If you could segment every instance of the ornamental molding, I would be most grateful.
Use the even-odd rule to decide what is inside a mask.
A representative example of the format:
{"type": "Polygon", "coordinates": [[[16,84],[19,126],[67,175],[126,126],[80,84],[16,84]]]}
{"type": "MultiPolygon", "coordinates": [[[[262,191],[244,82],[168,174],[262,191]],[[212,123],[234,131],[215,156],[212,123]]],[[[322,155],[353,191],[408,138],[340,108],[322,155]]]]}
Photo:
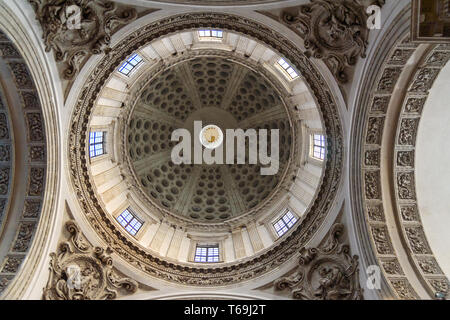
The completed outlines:
{"type": "Polygon", "coordinates": [[[290,259],[318,230],[331,208],[337,191],[340,185],[343,161],[343,137],[338,108],[325,81],[317,69],[288,39],[269,28],[252,20],[233,15],[218,13],[188,13],[174,16],[149,24],[135,31],[117,44],[93,69],[80,93],[73,110],[70,129],[68,153],[69,165],[74,191],[87,220],[103,241],[128,263],[138,269],[152,276],[184,285],[204,286],[227,285],[251,279],[274,269],[290,259]],[[103,210],[97,198],[93,197],[94,189],[87,170],[86,140],[85,138],[91,112],[99,93],[111,75],[111,70],[115,69],[128,55],[143,45],[166,34],[187,29],[206,27],[211,25],[245,34],[263,42],[276,49],[294,64],[303,75],[321,111],[326,132],[329,151],[327,155],[324,178],[317,197],[304,217],[301,228],[294,230],[291,235],[276,245],[262,251],[256,256],[234,263],[222,264],[212,267],[193,267],[188,264],[169,262],[151,254],[117,228],[111,216],[103,210]]]}
{"type": "MultiPolygon", "coordinates": [[[[9,70],[10,74],[2,75],[6,78],[10,76],[12,85],[18,96],[18,104],[10,105],[5,97],[12,93],[0,92],[2,103],[0,110],[0,138],[2,144],[0,151],[0,233],[2,228],[2,220],[17,219],[18,225],[10,224],[10,228],[17,228],[5,256],[0,257],[0,295],[4,292],[19,272],[30,251],[40,218],[46,184],[47,161],[46,129],[44,124],[43,111],[33,79],[27,65],[14,44],[4,33],[0,32],[0,58],[9,70]],[[13,189],[13,172],[18,176],[18,171],[23,173],[25,188],[23,195],[17,193],[16,197],[23,197],[23,206],[15,213],[10,207],[12,199],[10,193],[13,189]],[[12,139],[10,132],[17,123],[9,121],[6,114],[13,112],[23,119],[25,133],[26,131],[25,145],[10,140],[6,146],[5,139],[12,139]],[[21,167],[15,166],[14,172],[12,163],[21,161],[15,158],[19,152],[23,152],[25,165],[21,167]]],[[[16,130],[22,130],[19,126],[16,130]]]]}
{"type": "Polygon", "coordinates": [[[101,247],[92,247],[87,241],[80,231],[79,226],[71,220],[65,223],[65,228],[69,235],[68,239],[59,243],[57,252],[51,253],[50,272],[49,278],[43,293],[43,300],[109,300],[117,298],[121,296],[135,293],[138,289],[138,283],[134,280],[121,276],[113,266],[113,261],[111,257],[112,250],[109,247],[105,249],[101,247]]]}
{"type": "Polygon", "coordinates": [[[63,64],[62,71],[63,78],[67,80],[72,80],[78,73],[81,68],[90,56],[102,53],[107,53],[110,49],[111,36],[122,26],[136,19],[137,15],[136,9],[127,7],[110,1],[98,0],[71,0],[67,1],[53,0],[28,0],[33,7],[36,14],[36,18],[42,26],[44,44],[47,52],[53,51],[56,62],[63,64]]]}
{"type": "Polygon", "coordinates": [[[344,230],[344,225],[339,223],[332,226],[325,240],[324,244],[318,247],[310,248],[301,248],[297,267],[293,274],[287,277],[283,277],[275,281],[274,285],[277,290],[288,290],[294,299],[307,300],[361,300],[363,297],[359,281],[358,255],[350,256],[350,246],[342,241],[342,237],[344,230]]]}
{"type": "Polygon", "coordinates": [[[417,203],[415,180],[415,148],[418,128],[423,108],[432,85],[442,69],[450,59],[450,45],[435,45],[426,55],[409,83],[409,88],[403,100],[398,125],[394,157],[395,193],[398,219],[401,223],[402,229],[402,236],[406,244],[416,270],[420,275],[431,296],[449,293],[449,281],[439,266],[428,243],[421,221],[417,203]]]}
{"type": "Polygon", "coordinates": [[[367,24],[368,14],[365,12],[367,7],[374,4],[380,6],[384,5],[385,1],[357,0],[311,0],[311,3],[285,9],[276,15],[269,12],[260,12],[279,21],[280,21],[302,37],[304,41],[304,45],[306,50],[305,55],[309,57],[323,60],[335,77],[338,82],[342,84],[346,83],[351,79],[352,68],[357,62],[359,58],[365,58],[368,41],[369,31],[367,24]]]}
{"type": "MultiPolygon", "coordinates": [[[[418,210],[415,183],[414,163],[416,138],[422,110],[428,96],[428,91],[441,70],[450,58],[450,45],[435,45],[426,50],[422,59],[406,85],[406,92],[401,107],[394,144],[392,182],[395,193],[394,215],[400,226],[400,234],[409,258],[417,276],[425,287],[431,297],[448,293],[449,283],[436,261],[426,239],[418,210]]],[[[385,59],[382,67],[378,72],[366,114],[360,178],[364,197],[363,202],[367,226],[370,233],[377,259],[392,290],[401,299],[421,299],[404,271],[392,241],[392,231],[386,219],[381,194],[382,183],[381,178],[381,160],[382,144],[388,107],[391,102],[391,95],[410,57],[416,52],[420,52],[417,44],[411,44],[408,37],[397,42],[385,59]]]]}

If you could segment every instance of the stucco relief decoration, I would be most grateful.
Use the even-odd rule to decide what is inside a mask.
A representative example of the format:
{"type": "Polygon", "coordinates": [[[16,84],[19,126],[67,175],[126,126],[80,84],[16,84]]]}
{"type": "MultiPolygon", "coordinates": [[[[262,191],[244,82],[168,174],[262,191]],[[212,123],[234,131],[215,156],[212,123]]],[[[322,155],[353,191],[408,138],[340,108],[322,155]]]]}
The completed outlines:
{"type": "Polygon", "coordinates": [[[275,281],[274,285],[279,290],[289,289],[292,293],[293,298],[304,300],[358,300],[362,298],[362,290],[360,287],[358,273],[358,256],[350,256],[350,250],[348,245],[343,243],[341,237],[345,227],[341,224],[335,224],[331,229],[325,244],[317,248],[302,248],[300,251],[299,265],[295,273],[288,277],[281,278],[275,281]]]}
{"type": "MultiPolygon", "coordinates": [[[[356,64],[359,57],[365,58],[369,31],[367,27],[367,15],[365,12],[365,6],[361,4],[368,1],[344,0],[312,0],[310,4],[303,5],[298,8],[296,13],[284,12],[281,17],[283,22],[295,28],[303,37],[307,55],[319,59],[323,59],[340,83],[344,83],[349,80],[348,73],[348,68],[356,64]]],[[[376,3],[382,5],[384,1],[376,3]]]]}
{"type": "Polygon", "coordinates": [[[110,248],[92,247],[80,232],[78,225],[73,221],[68,221],[65,226],[70,235],[68,241],[64,241],[59,244],[58,253],[51,253],[50,276],[46,287],[44,290],[43,299],[48,300],[107,300],[116,298],[121,294],[130,294],[137,291],[138,285],[134,280],[127,278],[122,278],[112,267],[113,262],[110,256],[112,252],[110,248]]]}
{"type": "Polygon", "coordinates": [[[120,26],[136,19],[137,13],[135,9],[126,9],[110,1],[96,0],[92,1],[86,0],[28,0],[33,6],[37,17],[43,29],[43,37],[47,52],[53,50],[56,61],[64,63],[63,77],[68,80],[73,79],[83,64],[90,55],[108,52],[111,36],[120,26]]]}

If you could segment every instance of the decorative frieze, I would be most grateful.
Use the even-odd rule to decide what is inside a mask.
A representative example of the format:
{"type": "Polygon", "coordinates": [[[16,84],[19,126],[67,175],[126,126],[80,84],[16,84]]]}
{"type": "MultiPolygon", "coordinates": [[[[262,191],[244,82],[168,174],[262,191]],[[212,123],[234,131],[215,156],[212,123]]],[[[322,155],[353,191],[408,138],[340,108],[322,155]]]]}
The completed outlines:
{"type": "Polygon", "coordinates": [[[390,58],[388,62],[389,65],[405,65],[411,56],[414,52],[414,50],[412,49],[399,48],[399,49],[394,50],[394,52],[390,58]]]}
{"type": "Polygon", "coordinates": [[[39,216],[40,212],[41,202],[38,200],[29,200],[29,199],[25,201],[25,202],[23,214],[23,218],[36,218],[39,216]]]}
{"type": "Polygon", "coordinates": [[[7,162],[11,161],[11,146],[9,145],[0,145],[0,161],[3,162],[7,162]]]}
{"type": "Polygon", "coordinates": [[[421,226],[416,226],[418,227],[407,227],[405,228],[405,232],[413,253],[418,254],[431,254],[431,251],[429,247],[423,230],[421,226]]]}
{"type": "Polygon", "coordinates": [[[7,42],[5,43],[0,43],[0,54],[2,57],[13,58],[17,58],[21,56],[19,54],[13,45],[7,42]]]}
{"type": "Polygon", "coordinates": [[[414,151],[398,151],[397,154],[397,166],[402,167],[414,167],[414,151]]]}
{"type": "Polygon", "coordinates": [[[4,291],[11,282],[25,258],[27,253],[31,246],[33,236],[36,231],[40,213],[42,200],[44,193],[43,189],[45,177],[46,158],[45,149],[45,133],[43,119],[38,95],[30,72],[25,61],[20,55],[18,50],[5,34],[0,31],[0,58],[9,68],[5,72],[11,72],[11,84],[17,86],[14,88],[20,99],[18,105],[8,105],[8,100],[4,98],[5,94],[1,91],[0,98],[2,111],[0,115],[0,160],[2,164],[0,171],[0,193],[2,197],[0,201],[0,228],[2,228],[2,220],[9,215],[14,215],[14,219],[19,220],[15,236],[10,239],[9,250],[0,262],[0,292],[4,291]],[[25,133],[28,138],[26,145],[22,146],[25,151],[24,157],[26,165],[14,168],[16,172],[20,170],[28,177],[28,189],[23,198],[24,203],[23,212],[7,211],[8,205],[8,180],[12,179],[11,173],[14,163],[14,150],[11,144],[7,112],[13,108],[24,117],[25,133]],[[38,161],[40,167],[37,171],[30,168],[31,163],[38,161]]]}
{"type": "Polygon", "coordinates": [[[414,205],[410,205],[400,206],[400,211],[403,222],[404,221],[410,222],[415,221],[419,221],[417,207],[414,203],[414,205]]]}
{"type": "Polygon", "coordinates": [[[4,262],[4,264],[1,270],[0,271],[2,273],[13,273],[13,274],[17,272],[24,258],[23,256],[8,256],[4,262]]]}
{"type": "Polygon", "coordinates": [[[11,275],[1,275],[0,273],[0,295],[3,292],[13,279],[15,277],[11,275]]]}
{"type": "Polygon", "coordinates": [[[448,294],[449,290],[449,280],[446,278],[442,278],[440,279],[435,279],[429,280],[429,282],[434,289],[438,292],[446,294],[448,294]]]}
{"type": "Polygon", "coordinates": [[[9,131],[7,119],[5,113],[0,113],[0,138],[1,140],[5,139],[9,139],[9,131]]]}
{"type": "Polygon", "coordinates": [[[422,68],[419,73],[416,77],[411,86],[409,91],[414,92],[427,93],[428,91],[431,87],[440,71],[440,69],[434,68],[422,68]]]}
{"type": "Polygon", "coordinates": [[[13,245],[12,250],[14,252],[26,252],[29,248],[36,225],[36,222],[22,222],[19,227],[17,235],[13,245]]]}
{"type": "Polygon", "coordinates": [[[398,143],[401,145],[405,145],[414,146],[416,141],[417,127],[418,129],[419,119],[417,118],[406,118],[401,120],[399,136],[398,137],[398,143]]]}
{"type": "Polygon", "coordinates": [[[379,166],[380,164],[380,149],[376,149],[374,150],[366,150],[365,153],[364,158],[364,162],[365,166],[379,166]]]}
{"type": "Polygon", "coordinates": [[[418,264],[420,267],[423,273],[428,274],[442,274],[442,271],[434,258],[419,258],[418,260],[418,264]]]}
{"type": "Polygon", "coordinates": [[[389,67],[385,68],[383,73],[378,83],[377,92],[381,92],[392,93],[393,90],[401,73],[402,69],[403,68],[397,67],[389,67]]]}
{"type": "Polygon", "coordinates": [[[422,110],[426,100],[426,97],[419,97],[421,98],[414,97],[410,97],[412,98],[408,98],[405,107],[405,112],[408,113],[417,113],[421,114],[422,110]]]}
{"type": "Polygon", "coordinates": [[[414,172],[398,172],[397,175],[397,180],[398,194],[400,199],[405,200],[415,200],[416,198],[415,191],[414,172]]]}
{"type": "Polygon", "coordinates": [[[370,112],[373,113],[385,113],[388,107],[389,102],[390,100],[390,96],[375,96],[373,99],[370,109],[370,112]]]}
{"type": "Polygon", "coordinates": [[[381,143],[382,135],[384,127],[384,117],[370,117],[368,121],[368,125],[366,139],[366,143],[369,144],[380,145],[381,143]]]}
{"type": "Polygon", "coordinates": [[[406,279],[391,279],[390,282],[399,297],[400,298],[406,300],[413,300],[418,299],[418,297],[414,290],[406,279]]]}
{"type": "Polygon", "coordinates": [[[371,205],[367,206],[367,213],[370,220],[376,222],[384,222],[385,220],[384,214],[383,212],[383,208],[382,204],[377,204],[379,205],[371,205]]]}
{"type": "Polygon", "coordinates": [[[30,146],[29,149],[29,156],[32,162],[41,162],[45,161],[45,146],[43,145],[41,146],[30,146]]]}
{"type": "Polygon", "coordinates": [[[21,94],[23,102],[24,109],[40,109],[40,104],[39,99],[36,94],[35,92],[23,91],[21,94]]]}
{"type": "Polygon", "coordinates": [[[43,127],[42,118],[40,113],[26,113],[26,117],[27,123],[29,130],[28,129],[29,139],[31,141],[43,141],[44,139],[44,132],[43,127]]]}
{"type": "Polygon", "coordinates": [[[44,188],[45,172],[45,168],[33,167],[30,169],[28,195],[33,196],[37,196],[42,195],[44,188]]]}
{"type": "Polygon", "coordinates": [[[431,55],[428,58],[426,62],[429,65],[437,66],[442,67],[447,63],[450,58],[450,52],[448,51],[433,51],[431,55]]]}
{"type": "Polygon", "coordinates": [[[23,89],[30,89],[34,86],[32,80],[25,63],[21,62],[10,62],[8,64],[13,74],[14,78],[14,80],[18,88],[23,89]]]}
{"type": "Polygon", "coordinates": [[[382,255],[384,255],[393,254],[393,250],[390,237],[386,227],[384,226],[376,226],[376,225],[371,227],[372,234],[375,245],[378,253],[382,255]]]}
{"type": "Polygon", "coordinates": [[[10,168],[8,167],[2,167],[4,168],[0,168],[0,195],[6,195],[8,192],[10,177],[10,168]]]}
{"type": "Polygon", "coordinates": [[[404,275],[404,273],[397,259],[391,259],[387,260],[382,260],[381,264],[383,268],[386,273],[393,276],[398,275],[404,275]]]}
{"type": "Polygon", "coordinates": [[[365,195],[367,199],[381,199],[381,190],[380,179],[380,175],[379,171],[366,171],[364,174],[365,195]]]}

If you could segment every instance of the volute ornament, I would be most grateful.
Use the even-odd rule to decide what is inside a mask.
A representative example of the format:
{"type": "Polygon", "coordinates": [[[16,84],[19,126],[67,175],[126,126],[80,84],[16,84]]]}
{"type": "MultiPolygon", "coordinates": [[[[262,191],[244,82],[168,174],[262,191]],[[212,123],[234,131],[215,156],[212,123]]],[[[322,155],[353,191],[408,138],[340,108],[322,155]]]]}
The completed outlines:
{"type": "MultiPolygon", "coordinates": [[[[365,58],[369,30],[367,27],[367,20],[368,16],[365,11],[365,6],[356,0],[311,0],[312,3],[298,6],[296,14],[286,11],[282,14],[281,19],[283,22],[297,30],[303,38],[307,56],[311,56],[318,59],[323,59],[335,76],[342,84],[349,80],[347,68],[356,64],[358,57],[365,58]]],[[[378,4],[384,4],[383,0],[378,4]]]]}
{"type": "Polygon", "coordinates": [[[93,247],[87,243],[78,226],[74,221],[68,221],[65,226],[70,235],[69,240],[61,242],[57,253],[51,253],[50,276],[47,285],[44,289],[43,299],[48,300],[107,300],[117,298],[121,293],[130,294],[136,292],[138,288],[137,282],[128,278],[123,278],[114,270],[112,258],[109,256],[113,251],[109,248],[93,247]]]}
{"type": "Polygon", "coordinates": [[[350,249],[348,245],[342,243],[341,236],[345,227],[341,224],[335,224],[331,229],[326,243],[318,248],[302,248],[297,269],[292,275],[278,279],[274,284],[276,289],[281,290],[289,289],[294,299],[309,300],[358,300],[362,298],[362,290],[359,283],[358,268],[358,257],[349,255],[350,249]]]}
{"type": "Polygon", "coordinates": [[[65,67],[63,73],[63,77],[68,80],[73,79],[89,56],[94,54],[98,54],[109,51],[109,47],[111,36],[120,26],[136,19],[137,15],[136,10],[132,8],[126,9],[113,2],[100,0],[28,0],[34,8],[37,18],[41,25],[43,30],[43,37],[47,53],[53,50],[56,61],[64,63],[65,67]]]}

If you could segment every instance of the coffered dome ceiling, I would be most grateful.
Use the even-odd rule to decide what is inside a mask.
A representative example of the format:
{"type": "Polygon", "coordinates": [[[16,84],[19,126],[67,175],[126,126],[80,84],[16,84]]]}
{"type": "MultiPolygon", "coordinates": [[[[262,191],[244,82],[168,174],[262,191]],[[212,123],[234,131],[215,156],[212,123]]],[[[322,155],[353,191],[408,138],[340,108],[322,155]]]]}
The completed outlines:
{"type": "MultiPolygon", "coordinates": [[[[290,121],[283,102],[276,89],[264,76],[230,59],[212,56],[203,56],[176,64],[155,75],[136,99],[136,103],[127,123],[127,148],[130,164],[147,199],[163,209],[183,217],[203,222],[220,222],[240,215],[264,202],[278,185],[284,175],[292,148],[292,133],[290,121]],[[260,175],[260,164],[248,164],[248,152],[246,158],[246,164],[200,165],[189,164],[175,165],[171,159],[171,151],[176,142],[170,141],[171,133],[178,128],[186,128],[193,134],[193,121],[202,121],[203,125],[214,124],[223,130],[239,128],[268,129],[280,129],[279,169],[277,175],[260,175]]],[[[237,163],[237,154],[233,163],[237,163]]]]}
{"type": "MultiPolygon", "coordinates": [[[[100,60],[90,74],[73,114],[70,138],[70,164],[75,192],[92,227],[113,249],[129,263],[148,274],[186,285],[227,285],[268,272],[294,254],[316,231],[331,207],[340,179],[342,152],[341,130],[336,108],[323,80],[307,59],[280,36],[249,20],[244,24],[233,16],[218,14],[195,14],[191,17],[183,16],[176,28],[172,29],[176,17],[156,22],[132,33],[119,42],[110,55],[100,60]],[[203,126],[216,125],[225,133],[227,129],[268,129],[268,157],[271,149],[270,129],[279,129],[279,167],[275,175],[261,175],[261,168],[269,165],[251,164],[246,154],[245,164],[174,164],[170,153],[178,142],[170,140],[175,129],[187,129],[194,141],[194,121],[201,121],[203,126]],[[197,243],[219,243],[221,256],[218,263],[196,263],[191,255],[197,243]],[[117,217],[127,208],[144,223],[137,235],[130,235],[118,222],[117,217]],[[293,212],[300,221],[284,237],[278,237],[273,225],[287,210],[293,212]],[[311,159],[311,137],[313,133],[325,134],[327,139],[327,153],[323,162],[311,159]],[[106,132],[104,155],[89,159],[89,144],[87,138],[92,131],[106,132]],[[143,62],[127,76],[120,74],[118,67],[135,52],[142,57],[143,62]],[[216,41],[199,39],[198,29],[213,25],[223,30],[223,39],[216,41]],[[284,58],[300,76],[292,78],[276,62],[284,58]],[[249,237],[252,247],[244,247],[244,237],[249,237]],[[192,28],[203,18],[205,23],[192,28]],[[163,245],[169,236],[169,247],[163,245]]],[[[228,152],[224,141],[224,156],[228,152]]]]}

